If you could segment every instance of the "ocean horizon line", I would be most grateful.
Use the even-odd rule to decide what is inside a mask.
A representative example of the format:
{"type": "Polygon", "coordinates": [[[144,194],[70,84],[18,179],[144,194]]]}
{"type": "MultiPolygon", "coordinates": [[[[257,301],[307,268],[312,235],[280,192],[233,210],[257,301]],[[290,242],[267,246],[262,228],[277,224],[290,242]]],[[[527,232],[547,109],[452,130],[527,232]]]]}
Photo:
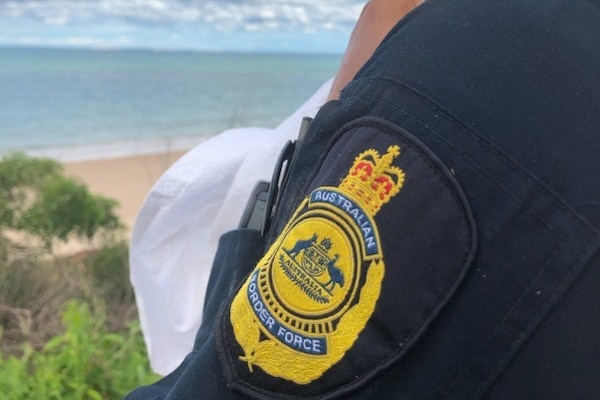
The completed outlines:
{"type": "Polygon", "coordinates": [[[3,122],[0,132],[0,155],[17,151],[69,161],[123,156],[162,151],[168,148],[185,149],[196,143],[181,138],[205,138],[228,129],[238,127],[275,127],[334,74],[340,62],[339,58],[325,55],[309,56],[303,55],[178,52],[159,52],[148,50],[106,51],[20,48],[0,51],[0,118],[3,122]]]}
{"type": "Polygon", "coordinates": [[[104,46],[58,45],[20,44],[0,43],[0,50],[35,50],[78,51],[101,52],[129,52],[152,53],[179,54],[201,54],[230,55],[283,56],[287,55],[292,56],[312,56],[341,57],[343,52],[312,51],[282,50],[274,50],[270,51],[264,50],[242,50],[186,48],[152,47],[129,46],[104,46]]]}

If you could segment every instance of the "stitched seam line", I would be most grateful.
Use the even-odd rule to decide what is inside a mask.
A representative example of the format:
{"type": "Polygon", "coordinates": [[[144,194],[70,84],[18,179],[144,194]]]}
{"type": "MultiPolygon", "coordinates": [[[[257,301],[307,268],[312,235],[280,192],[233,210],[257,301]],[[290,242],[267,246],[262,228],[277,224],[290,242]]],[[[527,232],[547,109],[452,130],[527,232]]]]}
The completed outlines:
{"type": "MultiPolygon", "coordinates": [[[[527,180],[536,192],[555,204],[564,205],[563,201],[559,199],[552,193],[544,189],[542,185],[525,172],[522,167],[496,147],[484,141],[473,132],[465,127],[463,123],[433,102],[417,93],[402,83],[393,79],[387,79],[371,78],[377,80],[395,83],[397,87],[415,99],[439,112],[445,119],[462,132],[476,140],[478,144],[508,162],[509,166],[527,180]]],[[[499,369],[513,354],[516,348],[541,318],[566,288],[565,282],[569,281],[573,275],[577,272],[578,268],[571,267],[562,279],[550,298],[544,302],[535,315],[512,343],[509,348],[490,371],[487,378],[474,389],[474,396],[488,385],[495,380],[499,369]]],[[[389,102],[368,95],[358,94],[349,94],[347,98],[369,99],[384,104],[401,113],[434,134],[481,172],[475,171],[477,175],[492,182],[518,204],[524,206],[524,202],[509,192],[507,188],[490,175],[464,152],[458,149],[438,132],[419,119],[389,102]]],[[[558,234],[554,228],[530,209],[526,207],[526,212],[532,216],[539,222],[548,228],[562,242],[545,262],[545,264],[534,279],[513,305],[479,349],[483,350],[488,344],[491,339],[509,317],[513,310],[529,291],[533,285],[545,271],[552,259],[558,254],[558,250],[563,248],[565,243],[563,235],[558,234]]],[[[443,392],[446,396],[457,380],[476,357],[483,353],[478,350],[460,369],[455,377],[443,392]]],[[[580,224],[585,223],[587,228],[597,233],[565,204],[566,207],[558,207],[563,210],[563,214],[573,221],[580,224]]],[[[576,265],[580,264],[594,243],[591,238],[587,246],[578,259],[576,265]]]]}
{"type": "MultiPolygon", "coordinates": [[[[543,183],[533,177],[528,171],[500,149],[491,143],[487,142],[473,131],[467,127],[465,123],[445,109],[440,106],[433,101],[402,82],[391,78],[383,77],[381,78],[365,78],[361,80],[373,80],[392,83],[412,98],[424,104],[430,108],[440,113],[445,119],[462,132],[474,139],[483,147],[487,149],[494,154],[498,155],[506,161],[514,172],[519,173],[534,188],[535,192],[557,204],[560,209],[573,221],[584,225],[593,232],[597,234],[598,230],[590,225],[587,221],[573,211],[571,207],[553,193],[550,188],[546,187],[543,183]]],[[[358,91],[354,86],[361,81],[353,81],[353,86],[348,88],[350,94],[345,98],[368,99],[389,106],[395,110],[405,115],[415,122],[434,134],[442,140],[450,147],[478,169],[483,171],[486,175],[477,174],[483,178],[492,181],[504,191],[510,197],[515,199],[515,203],[521,205],[526,204],[513,195],[500,183],[487,173],[478,163],[467,156],[465,152],[460,150],[446,139],[442,134],[428,126],[427,123],[408,113],[394,104],[368,95],[358,94],[353,93],[358,91]]],[[[554,228],[536,216],[533,212],[531,215],[534,216],[547,227],[554,231],[554,228]]]]}
{"type": "MultiPolygon", "coordinates": [[[[473,395],[469,398],[474,399],[480,392],[485,391],[488,386],[495,380],[506,362],[511,358],[524,339],[528,336],[526,333],[532,330],[540,321],[544,314],[546,314],[556,301],[560,298],[562,293],[568,288],[567,282],[571,282],[582,268],[571,268],[567,274],[556,287],[551,296],[542,305],[527,325],[512,343],[509,348],[497,362],[491,370],[487,379],[482,382],[472,391],[473,395]]],[[[597,245],[594,240],[590,240],[584,250],[573,265],[580,265],[594,245],[597,245]]],[[[597,234],[592,237],[597,240],[597,234]]]]}
{"type": "MultiPolygon", "coordinates": [[[[543,274],[550,263],[555,256],[564,245],[564,242],[561,241],[561,243],[544,262],[544,266],[539,270],[535,277],[525,289],[524,289],[519,297],[512,305],[501,320],[490,334],[486,338],[482,344],[478,347],[478,351],[468,360],[454,377],[444,391],[444,395],[449,395],[451,390],[456,386],[461,384],[458,381],[463,374],[463,372],[472,362],[477,356],[485,353],[484,349],[488,347],[489,343],[505,323],[510,317],[514,309],[518,307],[521,300],[528,295],[531,288],[543,274]]],[[[464,397],[465,392],[461,392],[461,397],[464,397]]],[[[511,346],[511,348],[514,344],[514,341],[511,346]]]]}

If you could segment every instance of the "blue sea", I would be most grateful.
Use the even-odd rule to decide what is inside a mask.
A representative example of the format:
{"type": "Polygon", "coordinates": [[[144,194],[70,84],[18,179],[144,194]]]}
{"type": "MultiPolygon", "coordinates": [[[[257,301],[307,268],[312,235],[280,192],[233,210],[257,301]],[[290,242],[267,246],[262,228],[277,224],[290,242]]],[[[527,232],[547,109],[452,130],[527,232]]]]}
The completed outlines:
{"type": "Polygon", "coordinates": [[[183,144],[187,145],[232,127],[247,126],[274,127],[299,106],[324,82],[335,74],[341,55],[241,54],[228,54],[189,52],[162,52],[138,50],[84,50],[60,49],[0,48],[0,154],[15,151],[54,155],[67,160],[92,158],[113,154],[135,153],[143,149],[160,151],[183,144]]]}

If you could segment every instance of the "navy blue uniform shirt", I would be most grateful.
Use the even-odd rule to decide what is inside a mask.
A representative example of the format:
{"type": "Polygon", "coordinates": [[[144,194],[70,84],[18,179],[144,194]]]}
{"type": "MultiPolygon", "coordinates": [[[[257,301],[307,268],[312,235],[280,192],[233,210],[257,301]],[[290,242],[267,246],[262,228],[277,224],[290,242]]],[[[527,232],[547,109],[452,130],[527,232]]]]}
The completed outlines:
{"type": "Polygon", "coordinates": [[[257,231],[239,230],[223,235],[213,268],[202,324],[193,350],[177,370],[154,385],[135,390],[127,399],[546,399],[600,399],[600,4],[586,0],[430,0],[407,16],[396,26],[338,99],[323,106],[296,152],[271,229],[265,239],[257,231]]]}

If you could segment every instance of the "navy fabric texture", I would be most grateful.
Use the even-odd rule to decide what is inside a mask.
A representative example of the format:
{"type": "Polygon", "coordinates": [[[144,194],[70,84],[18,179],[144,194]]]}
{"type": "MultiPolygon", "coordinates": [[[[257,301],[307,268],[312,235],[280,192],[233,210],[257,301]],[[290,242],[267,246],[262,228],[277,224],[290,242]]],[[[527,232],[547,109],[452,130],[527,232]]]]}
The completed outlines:
{"type": "MultiPolygon", "coordinates": [[[[594,1],[522,0],[518,1],[429,0],[399,23],[337,101],[326,104],[315,118],[294,161],[266,246],[273,244],[312,187],[316,175],[331,173],[317,168],[337,135],[348,123],[366,117],[380,119],[409,133],[455,177],[471,210],[477,230],[477,253],[466,275],[446,303],[406,352],[381,370],[350,388],[297,387],[296,398],[325,396],[355,399],[597,399],[600,392],[600,231],[600,5],[594,1]]],[[[258,251],[236,254],[239,270],[220,275],[207,299],[207,313],[194,350],[179,369],[155,385],[135,390],[128,399],[238,399],[260,396],[252,388],[228,385],[227,355],[214,342],[225,343],[221,331],[213,326],[218,303],[224,317],[235,288],[265,248],[256,240],[258,251]]],[[[232,254],[232,240],[222,241],[220,254],[232,254]]],[[[274,390],[274,383],[264,380],[264,399],[274,390]]],[[[220,257],[215,262],[213,274],[220,274],[220,257]]],[[[395,233],[406,236],[406,227],[395,233]]],[[[417,293],[421,289],[418,284],[410,289],[417,293]]],[[[401,304],[395,311],[403,317],[401,304]]]]}
{"type": "Polygon", "coordinates": [[[200,348],[204,343],[213,330],[218,312],[224,299],[228,298],[236,292],[241,282],[251,270],[262,255],[264,248],[264,239],[258,230],[246,229],[237,229],[223,235],[219,240],[219,246],[213,262],[213,266],[207,287],[204,306],[202,322],[195,340],[195,348],[200,348]]]}

